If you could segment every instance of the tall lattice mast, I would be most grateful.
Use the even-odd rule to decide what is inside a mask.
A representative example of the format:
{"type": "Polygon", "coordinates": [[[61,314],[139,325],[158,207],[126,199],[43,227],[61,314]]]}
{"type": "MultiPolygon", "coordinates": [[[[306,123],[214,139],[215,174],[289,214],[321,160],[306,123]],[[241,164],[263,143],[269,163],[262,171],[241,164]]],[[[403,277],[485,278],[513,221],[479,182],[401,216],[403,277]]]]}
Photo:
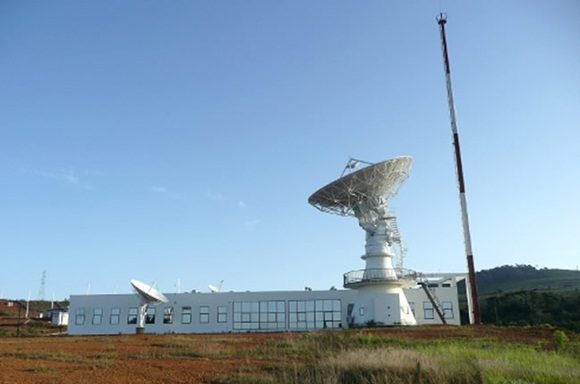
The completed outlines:
{"type": "Polygon", "coordinates": [[[40,286],[38,293],[38,300],[45,300],[46,290],[46,278],[47,272],[45,269],[42,274],[40,286]]]}

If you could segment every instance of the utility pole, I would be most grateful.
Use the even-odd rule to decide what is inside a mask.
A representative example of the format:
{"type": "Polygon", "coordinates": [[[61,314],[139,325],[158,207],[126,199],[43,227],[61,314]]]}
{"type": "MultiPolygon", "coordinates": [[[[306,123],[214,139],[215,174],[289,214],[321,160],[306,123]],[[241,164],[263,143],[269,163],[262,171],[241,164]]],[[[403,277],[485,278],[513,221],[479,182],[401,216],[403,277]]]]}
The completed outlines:
{"type": "Polygon", "coordinates": [[[19,336],[20,336],[20,331],[21,319],[21,315],[22,305],[19,300],[18,303],[18,312],[17,327],[17,331],[16,335],[19,336]]]}
{"type": "Polygon", "coordinates": [[[458,181],[459,195],[461,210],[465,250],[467,260],[469,289],[467,293],[470,298],[472,310],[469,314],[470,320],[473,324],[480,325],[481,321],[473,256],[466,197],[462,161],[461,157],[459,137],[456,120],[449,61],[446,36],[445,31],[445,25],[447,21],[447,15],[441,12],[436,19],[439,25],[447,90],[448,100],[453,138],[453,143],[455,158],[456,172],[458,181]]]}

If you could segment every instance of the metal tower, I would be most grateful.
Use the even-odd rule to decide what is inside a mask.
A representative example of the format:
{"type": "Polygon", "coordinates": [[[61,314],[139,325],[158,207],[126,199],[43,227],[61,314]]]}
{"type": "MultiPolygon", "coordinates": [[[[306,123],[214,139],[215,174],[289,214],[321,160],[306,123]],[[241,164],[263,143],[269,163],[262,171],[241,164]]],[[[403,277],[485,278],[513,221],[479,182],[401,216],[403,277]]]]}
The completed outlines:
{"type": "Polygon", "coordinates": [[[46,276],[47,272],[45,269],[42,274],[40,286],[38,293],[38,300],[45,300],[46,276]]]}
{"type": "Polygon", "coordinates": [[[458,182],[459,194],[461,210],[465,249],[468,269],[468,297],[470,298],[472,311],[469,315],[470,321],[474,324],[481,324],[475,272],[468,214],[462,163],[461,157],[459,137],[456,121],[454,102],[451,81],[450,69],[445,29],[447,18],[446,14],[440,13],[436,19],[439,24],[446,81],[448,100],[453,138],[453,143],[455,158],[456,171],[458,182]]]}

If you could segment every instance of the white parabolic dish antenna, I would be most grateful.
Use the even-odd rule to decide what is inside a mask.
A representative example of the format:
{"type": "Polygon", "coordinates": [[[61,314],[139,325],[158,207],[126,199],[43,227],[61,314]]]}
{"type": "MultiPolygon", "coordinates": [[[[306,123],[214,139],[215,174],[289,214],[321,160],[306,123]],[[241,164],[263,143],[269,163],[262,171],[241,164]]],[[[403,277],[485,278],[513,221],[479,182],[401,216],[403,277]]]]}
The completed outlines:
{"type": "MultiPolygon", "coordinates": [[[[389,209],[389,202],[397,193],[403,182],[408,178],[412,163],[412,157],[402,156],[370,165],[340,178],[320,189],[309,197],[308,202],[321,211],[346,216],[355,216],[366,233],[365,253],[362,257],[366,264],[364,270],[352,271],[344,274],[344,287],[359,289],[361,300],[356,303],[352,313],[358,314],[352,321],[362,325],[369,318],[363,317],[367,306],[378,292],[397,295],[399,303],[396,307],[396,324],[413,325],[416,321],[401,287],[413,283],[408,277],[402,267],[394,269],[392,261],[395,254],[391,247],[398,244],[402,249],[400,235],[395,217],[389,209]]],[[[380,310],[373,315],[376,322],[387,324],[392,323],[391,314],[380,310]]],[[[352,169],[358,161],[350,158],[345,170],[352,169]]]]}
{"type": "MultiPolygon", "coordinates": [[[[340,178],[320,189],[310,196],[309,203],[321,211],[346,216],[353,216],[357,218],[361,227],[366,231],[366,252],[363,257],[367,262],[366,271],[363,280],[372,275],[387,279],[397,279],[391,260],[395,255],[390,247],[396,245],[402,250],[403,249],[396,219],[389,209],[389,202],[397,193],[402,184],[409,176],[412,164],[412,158],[408,156],[401,156],[370,165],[340,178]]],[[[354,160],[350,159],[346,169],[352,168],[354,160]]],[[[401,264],[399,268],[402,272],[402,252],[400,253],[401,264]]]]}
{"type": "Polygon", "coordinates": [[[136,329],[136,333],[139,334],[144,333],[144,327],[147,308],[150,304],[151,305],[168,302],[168,299],[160,292],[156,289],[150,285],[134,279],[130,281],[130,282],[133,287],[140,298],[139,312],[137,325],[136,329]]]}
{"type": "Polygon", "coordinates": [[[150,304],[163,303],[169,300],[160,292],[150,285],[134,279],[130,281],[130,282],[136,292],[142,299],[145,303],[150,304]]]}
{"type": "Polygon", "coordinates": [[[355,216],[360,218],[359,213],[367,207],[386,204],[395,196],[403,182],[408,178],[412,163],[412,157],[402,156],[374,164],[349,174],[334,181],[312,194],[308,200],[310,204],[322,211],[347,216],[355,216]]]}

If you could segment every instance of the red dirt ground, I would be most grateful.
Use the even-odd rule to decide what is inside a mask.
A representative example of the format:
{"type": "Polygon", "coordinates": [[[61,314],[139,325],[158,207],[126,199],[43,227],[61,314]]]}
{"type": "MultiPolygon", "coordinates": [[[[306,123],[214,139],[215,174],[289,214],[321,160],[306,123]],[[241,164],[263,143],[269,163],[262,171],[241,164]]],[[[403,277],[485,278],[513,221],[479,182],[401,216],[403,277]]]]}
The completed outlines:
{"type": "MultiPolygon", "coordinates": [[[[34,337],[24,338],[10,337],[0,338],[0,384],[51,383],[148,383],[210,383],[218,377],[246,370],[272,367],[278,364],[276,356],[265,356],[254,353],[273,343],[303,337],[301,333],[270,333],[262,334],[165,335],[138,335],[87,337],[34,337]],[[199,351],[189,355],[185,351],[199,351]]],[[[533,328],[465,327],[431,326],[427,327],[393,328],[353,331],[371,333],[376,336],[417,340],[456,339],[484,339],[531,344],[543,343],[550,344],[553,338],[553,330],[533,328]]]]}

